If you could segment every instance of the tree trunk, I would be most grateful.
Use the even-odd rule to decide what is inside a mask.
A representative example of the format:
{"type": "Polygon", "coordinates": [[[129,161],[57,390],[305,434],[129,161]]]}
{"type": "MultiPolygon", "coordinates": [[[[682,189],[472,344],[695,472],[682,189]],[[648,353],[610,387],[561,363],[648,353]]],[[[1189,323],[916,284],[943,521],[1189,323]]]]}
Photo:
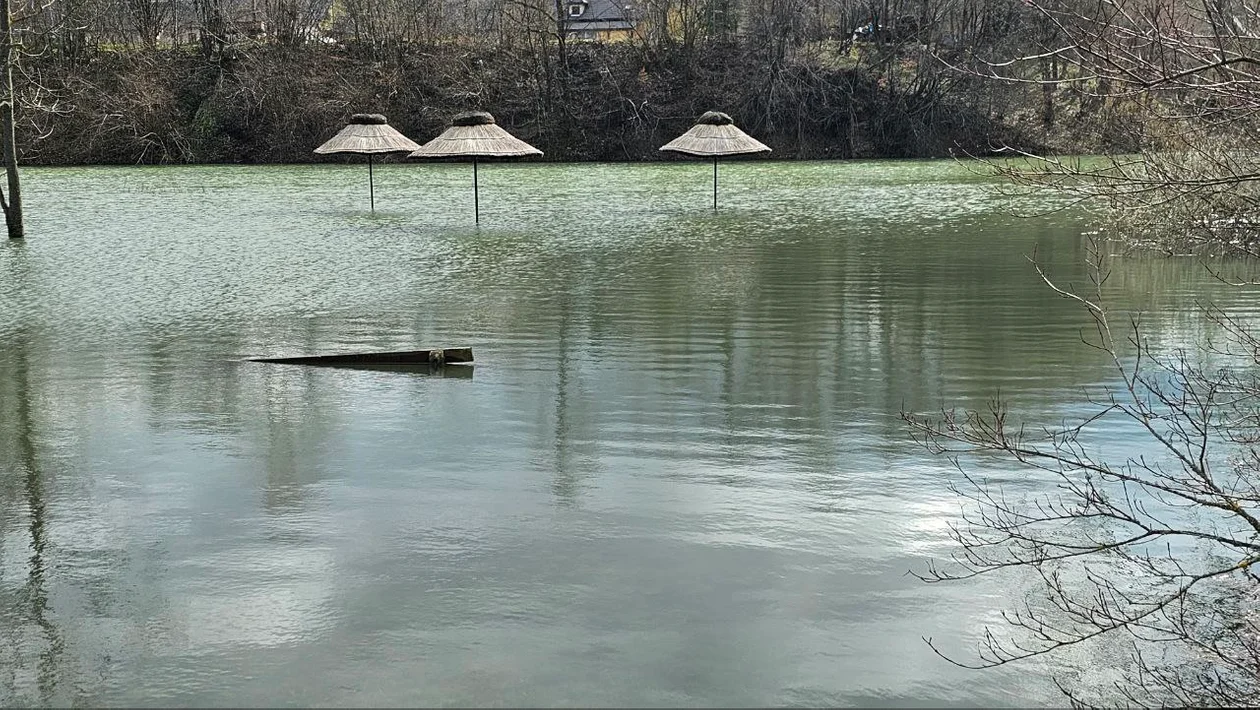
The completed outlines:
{"type": "Polygon", "coordinates": [[[1041,120],[1044,127],[1049,128],[1054,124],[1056,116],[1056,102],[1055,91],[1058,74],[1057,61],[1053,57],[1041,60],[1042,98],[1041,120]]]}
{"type": "Polygon", "coordinates": [[[554,10],[556,18],[556,27],[557,49],[558,65],[562,71],[567,72],[568,66],[567,43],[567,32],[568,28],[567,9],[563,0],[554,0],[554,10]]]}
{"type": "Polygon", "coordinates": [[[2,90],[0,97],[0,144],[8,187],[8,196],[0,195],[0,204],[3,208],[9,239],[20,239],[24,237],[23,214],[17,159],[15,128],[15,96],[12,70],[17,56],[13,41],[11,21],[11,0],[0,0],[0,51],[3,55],[2,90]]]}

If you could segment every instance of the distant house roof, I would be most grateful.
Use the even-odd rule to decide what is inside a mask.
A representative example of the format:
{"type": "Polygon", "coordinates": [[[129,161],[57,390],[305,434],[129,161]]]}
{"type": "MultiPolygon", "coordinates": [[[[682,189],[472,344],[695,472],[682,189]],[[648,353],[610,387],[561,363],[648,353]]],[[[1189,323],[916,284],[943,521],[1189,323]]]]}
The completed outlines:
{"type": "Polygon", "coordinates": [[[615,0],[565,0],[562,10],[565,14],[565,26],[567,31],[586,31],[629,30],[634,29],[636,22],[632,3],[615,0]]]}

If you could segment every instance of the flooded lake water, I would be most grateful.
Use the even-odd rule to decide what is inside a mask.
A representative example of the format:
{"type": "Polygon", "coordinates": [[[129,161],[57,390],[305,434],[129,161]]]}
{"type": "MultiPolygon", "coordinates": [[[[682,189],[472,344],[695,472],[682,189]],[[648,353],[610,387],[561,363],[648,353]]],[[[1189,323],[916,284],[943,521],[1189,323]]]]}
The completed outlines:
{"type": "MultiPolygon", "coordinates": [[[[366,166],[127,168],[27,170],[28,240],[0,245],[0,705],[473,705],[484,706],[1027,705],[1059,702],[1044,664],[975,673],[945,663],[921,638],[966,655],[997,615],[1031,589],[1020,576],[930,587],[905,574],[949,553],[948,526],[959,506],[945,484],[958,473],[913,444],[898,412],[981,405],[1000,391],[1020,418],[1047,424],[1086,410],[1082,389],[1114,379],[1103,357],[1078,342],[1087,314],[1041,284],[1026,257],[1034,252],[1062,281],[1084,282],[1084,221],[1068,212],[1021,219],[982,177],[955,163],[725,163],[720,211],[712,213],[710,165],[682,162],[647,165],[483,165],[480,228],[473,223],[469,165],[379,165],[375,215],[367,213],[366,166]],[[477,365],[439,375],[260,364],[244,358],[470,345],[477,365]]],[[[1108,286],[1115,305],[1144,311],[1149,334],[1169,347],[1202,337],[1195,297],[1254,313],[1252,294],[1223,286],[1192,260],[1121,259],[1108,286]]],[[[1074,678],[1092,659],[1078,656],[1057,670],[1074,678]]]]}

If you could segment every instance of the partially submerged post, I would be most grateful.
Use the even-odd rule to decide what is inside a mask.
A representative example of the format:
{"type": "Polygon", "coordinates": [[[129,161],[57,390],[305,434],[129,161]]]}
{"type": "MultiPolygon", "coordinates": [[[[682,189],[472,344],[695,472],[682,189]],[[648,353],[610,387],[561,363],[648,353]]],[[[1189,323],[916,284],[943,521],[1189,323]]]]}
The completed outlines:
{"type": "Polygon", "coordinates": [[[503,158],[542,155],[542,151],[515,137],[496,124],[493,115],[480,111],[460,113],[453,118],[451,126],[440,135],[412,152],[409,157],[424,159],[453,158],[471,158],[473,164],[474,206],[475,222],[479,223],[479,192],[477,171],[479,158],[503,158]]]}
{"type": "Polygon", "coordinates": [[[316,154],[350,153],[367,155],[369,168],[369,187],[371,208],[374,213],[374,192],[373,155],[381,154],[408,152],[418,149],[419,145],[388,125],[385,115],[377,114],[354,114],[351,118],[350,123],[331,139],[314,150],[316,154]]]}
{"type": "Polygon", "coordinates": [[[722,156],[745,154],[769,153],[772,149],[748,135],[736,126],[730,116],[722,112],[710,111],[702,115],[695,126],[682,135],[658,149],[701,157],[713,157],[713,210],[717,212],[718,180],[718,159],[722,156]]]}

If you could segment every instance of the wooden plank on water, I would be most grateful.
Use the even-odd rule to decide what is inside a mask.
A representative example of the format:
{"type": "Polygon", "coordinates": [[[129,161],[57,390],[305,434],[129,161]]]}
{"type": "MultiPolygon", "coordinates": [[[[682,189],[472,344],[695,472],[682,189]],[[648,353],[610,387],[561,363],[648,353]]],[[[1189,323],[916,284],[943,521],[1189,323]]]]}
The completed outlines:
{"type": "MultiPolygon", "coordinates": [[[[424,349],[407,351],[358,353],[274,358],[249,358],[250,361],[280,364],[289,364],[319,366],[404,366],[433,365],[431,354],[439,349],[424,349]]],[[[472,348],[442,348],[444,363],[435,364],[467,364],[473,362],[472,348]]]]}

